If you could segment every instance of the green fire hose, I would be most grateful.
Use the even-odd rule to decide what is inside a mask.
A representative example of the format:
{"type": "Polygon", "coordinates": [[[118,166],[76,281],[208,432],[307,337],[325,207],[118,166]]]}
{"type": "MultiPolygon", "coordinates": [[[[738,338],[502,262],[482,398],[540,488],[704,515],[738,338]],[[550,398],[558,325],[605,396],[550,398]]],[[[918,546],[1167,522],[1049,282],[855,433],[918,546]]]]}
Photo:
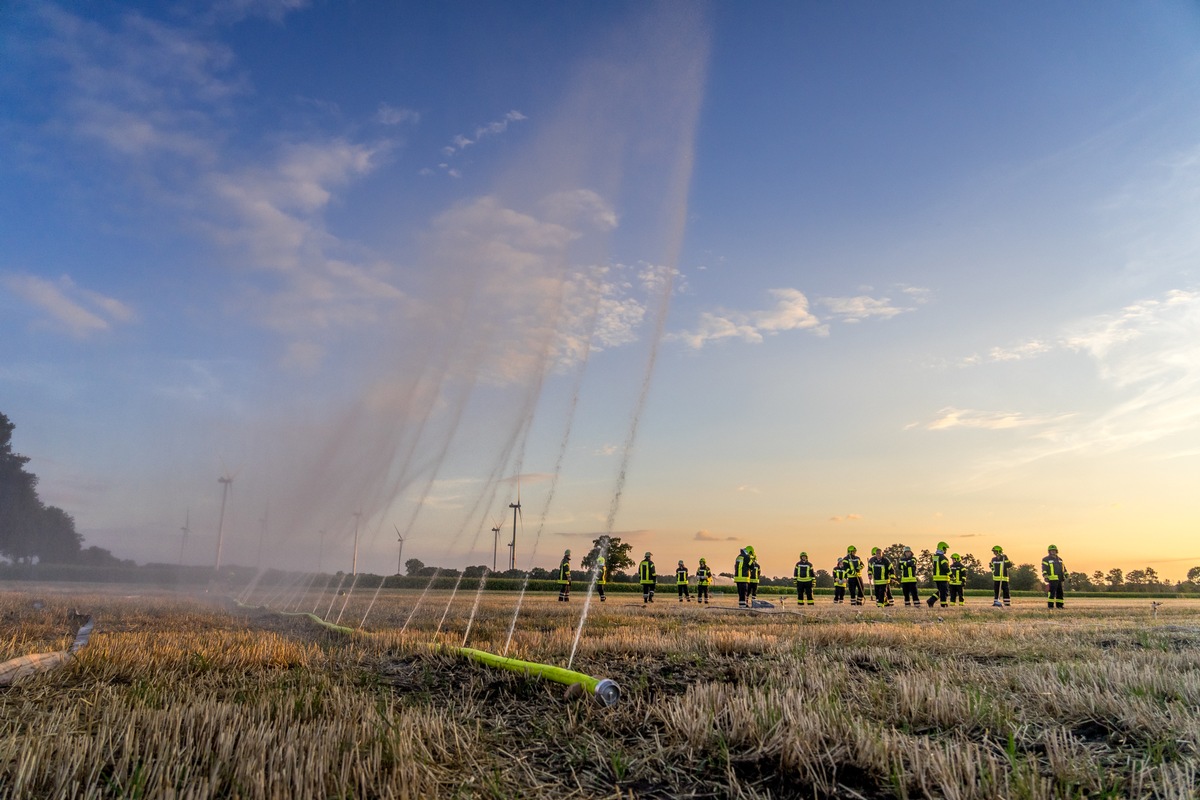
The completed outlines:
{"type": "MultiPolygon", "coordinates": [[[[579,686],[604,707],[616,706],[620,698],[620,687],[611,679],[593,677],[582,673],[551,665],[514,659],[466,647],[439,646],[435,645],[433,649],[443,652],[450,652],[470,659],[487,666],[501,668],[512,672],[538,677],[568,686],[579,686]]],[[[277,612],[284,616],[298,616],[305,617],[327,629],[346,635],[362,633],[351,628],[327,622],[315,614],[304,612],[277,612]]],[[[243,607],[248,607],[241,603],[237,604],[243,607]]]]}
{"type": "Polygon", "coordinates": [[[616,682],[606,678],[600,679],[581,673],[550,665],[513,659],[466,647],[452,648],[447,649],[480,663],[514,672],[537,676],[552,681],[570,686],[579,685],[605,707],[614,706],[620,700],[620,691],[616,682]]]}

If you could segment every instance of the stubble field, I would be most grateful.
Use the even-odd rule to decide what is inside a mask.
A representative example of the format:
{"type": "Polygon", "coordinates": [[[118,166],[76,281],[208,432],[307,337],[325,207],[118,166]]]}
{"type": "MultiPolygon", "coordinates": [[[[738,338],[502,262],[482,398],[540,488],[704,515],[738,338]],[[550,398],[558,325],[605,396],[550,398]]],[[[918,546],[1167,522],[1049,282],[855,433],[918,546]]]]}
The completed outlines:
{"type": "MultiPolygon", "coordinates": [[[[945,610],[832,606],[825,597],[807,611],[738,612],[728,595],[703,609],[661,594],[651,608],[632,595],[611,594],[607,604],[592,603],[573,668],[620,684],[622,702],[607,709],[554,683],[484,666],[430,647],[436,642],[460,647],[477,596],[400,591],[380,593],[360,633],[332,632],[304,617],[243,608],[214,597],[14,586],[0,590],[0,660],[65,648],[70,640],[66,619],[72,607],[96,616],[92,641],[67,664],[0,689],[0,797],[294,798],[555,797],[943,797],[947,798],[1200,797],[1200,603],[1169,599],[1153,617],[1149,601],[1071,601],[1064,612],[1049,613],[1042,602],[1018,599],[1011,610],[992,609],[982,598],[945,610]]],[[[566,666],[583,602],[557,603],[551,595],[527,595],[508,656],[566,666]]],[[[468,646],[497,653],[504,649],[516,595],[485,592],[472,623],[468,646]]],[[[332,603],[342,625],[358,627],[372,598],[368,591],[332,603]]],[[[325,613],[328,597],[286,602],[288,609],[325,613]]]]}

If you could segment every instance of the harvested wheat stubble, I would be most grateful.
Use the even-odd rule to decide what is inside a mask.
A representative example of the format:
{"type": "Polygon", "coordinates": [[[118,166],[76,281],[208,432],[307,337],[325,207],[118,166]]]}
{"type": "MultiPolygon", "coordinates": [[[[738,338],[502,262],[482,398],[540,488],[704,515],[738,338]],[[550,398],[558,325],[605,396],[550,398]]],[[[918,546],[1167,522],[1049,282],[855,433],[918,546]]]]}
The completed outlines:
{"type": "MultiPolygon", "coordinates": [[[[817,606],[806,614],[686,614],[666,603],[649,609],[592,605],[575,667],[620,681],[625,699],[612,710],[568,700],[560,687],[428,651],[431,640],[460,645],[466,620],[452,612],[441,635],[434,636],[444,608],[415,614],[407,631],[398,632],[412,609],[413,593],[383,592],[371,614],[372,637],[331,636],[302,619],[243,613],[185,597],[67,597],[46,593],[44,613],[30,610],[28,594],[0,594],[0,659],[60,646],[65,638],[39,615],[88,607],[106,622],[73,662],[0,693],[0,796],[93,797],[667,797],[1196,797],[1200,720],[1200,638],[1192,633],[1200,608],[1181,601],[1164,606],[1153,623],[1147,607],[1093,603],[1054,617],[1028,602],[1003,613],[969,607],[942,616],[817,606]]],[[[565,664],[579,609],[532,596],[508,655],[565,664]]],[[[497,653],[506,637],[512,599],[485,594],[469,645],[497,653]]]]}

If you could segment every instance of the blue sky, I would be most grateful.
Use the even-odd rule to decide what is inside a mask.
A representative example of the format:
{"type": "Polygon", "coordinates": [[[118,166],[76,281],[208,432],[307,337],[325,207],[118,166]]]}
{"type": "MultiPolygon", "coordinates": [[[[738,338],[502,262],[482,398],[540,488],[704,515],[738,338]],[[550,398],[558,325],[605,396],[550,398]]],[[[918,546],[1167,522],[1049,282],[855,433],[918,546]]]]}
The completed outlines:
{"type": "Polygon", "coordinates": [[[48,501],[72,513],[87,541],[140,561],[177,561],[187,518],[186,562],[212,563],[223,473],[235,477],[225,525],[225,560],[255,563],[261,534],[269,563],[300,569],[348,567],[355,511],[362,510],[360,569],[393,570],[396,527],[409,535],[404,554],[443,564],[491,563],[491,529],[521,489],[518,565],[545,564],[610,528],[663,562],[732,559],[739,544],[755,543],[769,574],[785,574],[802,548],[824,566],[848,545],[935,544],[982,554],[1000,542],[1019,560],[1034,561],[1053,540],[1072,568],[1147,567],[1176,578],[1197,564],[1200,459],[1200,13],[1192,3],[321,3],[235,0],[214,4],[14,3],[0,23],[0,403],[48,501]]]}

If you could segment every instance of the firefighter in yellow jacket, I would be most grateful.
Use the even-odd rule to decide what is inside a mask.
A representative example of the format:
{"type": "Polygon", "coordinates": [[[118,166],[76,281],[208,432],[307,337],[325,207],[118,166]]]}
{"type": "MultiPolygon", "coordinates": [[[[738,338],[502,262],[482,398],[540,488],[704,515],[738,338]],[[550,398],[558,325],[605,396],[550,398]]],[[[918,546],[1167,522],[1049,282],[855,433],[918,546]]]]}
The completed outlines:
{"type": "Polygon", "coordinates": [[[920,602],[917,585],[918,581],[917,572],[918,564],[911,547],[906,546],[897,562],[896,567],[906,607],[920,607],[920,602]]]}
{"type": "Polygon", "coordinates": [[[833,603],[840,604],[844,603],[848,579],[846,566],[843,558],[839,558],[836,563],[832,571],[832,575],[834,590],[833,603]]]}
{"type": "Polygon", "coordinates": [[[676,582],[679,598],[679,602],[683,603],[685,599],[690,603],[692,599],[689,588],[689,572],[683,560],[679,560],[677,565],[676,576],[676,582]]]}
{"type": "Polygon", "coordinates": [[[1013,562],[1004,554],[1001,546],[996,545],[992,548],[994,555],[990,563],[992,569],[994,592],[994,599],[993,606],[1000,607],[1007,607],[1011,605],[1009,580],[1013,562]]]}
{"type": "Polygon", "coordinates": [[[846,579],[851,605],[862,605],[864,593],[862,575],[864,564],[861,558],[857,556],[855,546],[851,545],[847,549],[847,554],[842,558],[846,571],[846,579]]]}
{"type": "Polygon", "coordinates": [[[608,581],[608,571],[605,556],[598,556],[596,560],[596,588],[602,603],[606,601],[605,587],[608,581]]]}
{"type": "Polygon", "coordinates": [[[951,555],[951,562],[949,570],[949,605],[965,605],[964,592],[966,573],[966,566],[962,563],[960,554],[955,553],[951,555]]]}
{"type": "Polygon", "coordinates": [[[887,591],[892,574],[892,566],[890,560],[881,551],[879,547],[872,547],[872,555],[867,564],[872,581],[875,598],[877,606],[881,608],[888,604],[887,591]]]}
{"type": "Polygon", "coordinates": [[[643,560],[639,565],[639,582],[642,588],[644,604],[653,602],[656,579],[656,573],[655,566],[652,560],[652,553],[647,551],[643,560]]]}
{"type": "Polygon", "coordinates": [[[710,587],[713,581],[713,574],[711,569],[707,564],[706,559],[701,557],[696,571],[697,585],[697,603],[709,604],[710,600],[710,587]]]}
{"type": "Polygon", "coordinates": [[[813,590],[816,577],[814,565],[809,561],[807,552],[802,552],[794,569],[794,577],[797,594],[797,604],[814,605],[813,590]]]}
{"type": "Polygon", "coordinates": [[[932,558],[932,574],[936,595],[931,595],[927,600],[927,604],[932,608],[935,602],[940,601],[940,607],[947,608],[949,595],[950,563],[946,555],[949,545],[945,542],[939,542],[932,558]]]}
{"type": "Polygon", "coordinates": [[[569,601],[569,597],[571,581],[571,568],[570,564],[571,552],[569,549],[564,551],[563,557],[558,570],[557,579],[560,589],[558,600],[561,602],[565,602],[569,601]]]}
{"type": "Polygon", "coordinates": [[[738,592],[739,608],[748,608],[749,586],[749,578],[752,559],[744,546],[735,560],[734,571],[734,581],[738,592]]]}
{"type": "Polygon", "coordinates": [[[1047,607],[1054,609],[1064,609],[1064,595],[1063,590],[1066,577],[1065,567],[1059,555],[1057,546],[1051,543],[1048,547],[1048,554],[1042,559],[1041,570],[1047,589],[1047,607]]]}
{"type": "Polygon", "coordinates": [[[751,560],[749,568],[748,579],[749,604],[752,608],[757,598],[757,592],[761,577],[761,567],[758,561],[754,548],[751,546],[747,546],[746,551],[751,560]]]}

